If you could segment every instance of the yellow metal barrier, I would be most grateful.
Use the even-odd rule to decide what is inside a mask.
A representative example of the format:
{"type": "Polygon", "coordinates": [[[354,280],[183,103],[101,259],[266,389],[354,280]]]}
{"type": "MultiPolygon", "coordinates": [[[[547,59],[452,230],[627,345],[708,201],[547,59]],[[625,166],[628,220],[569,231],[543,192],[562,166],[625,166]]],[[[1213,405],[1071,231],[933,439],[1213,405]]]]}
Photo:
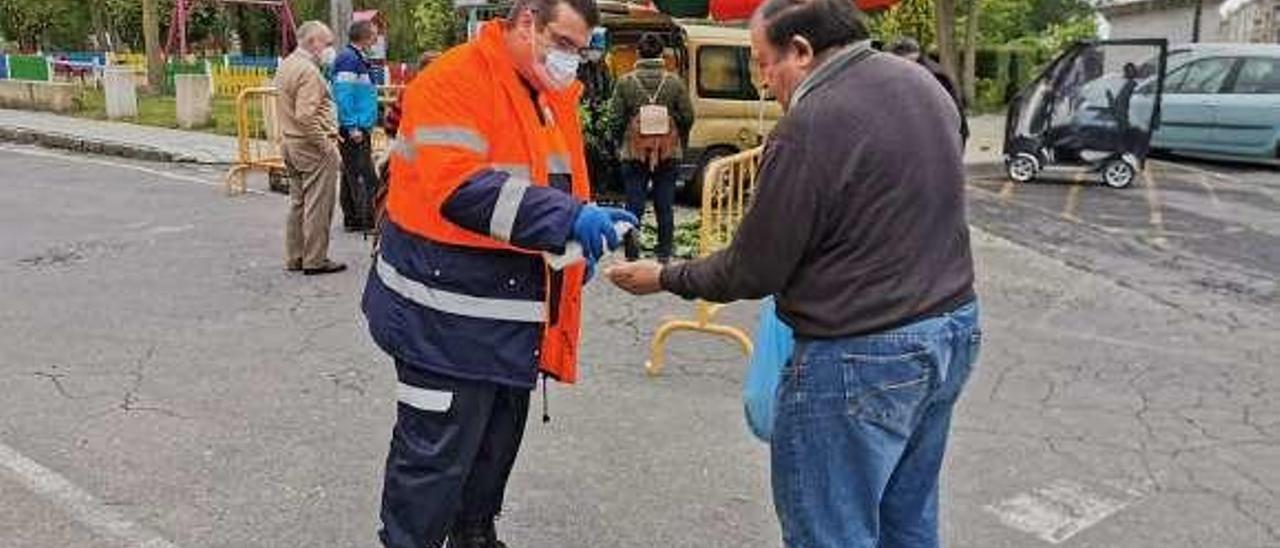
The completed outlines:
{"type": "Polygon", "coordinates": [[[405,86],[401,85],[385,85],[377,87],[378,95],[378,101],[380,105],[386,106],[395,103],[405,86]]]}
{"type": "Polygon", "coordinates": [[[117,66],[126,66],[139,73],[145,73],[147,66],[147,59],[145,54],[133,53],[116,53],[112,52],[107,54],[108,65],[117,66]]]}
{"type": "MultiPolygon", "coordinates": [[[[705,257],[726,246],[731,242],[737,227],[749,207],[756,182],[762,148],[756,148],[710,162],[705,171],[700,222],[700,256],[705,257]]],[[[669,319],[658,327],[650,347],[650,358],[644,366],[650,375],[660,375],[664,366],[664,348],[669,337],[678,331],[693,331],[728,337],[736,341],[748,356],[754,351],[750,336],[740,328],[716,322],[716,316],[724,306],[698,300],[693,319],[669,319]]]]}
{"type": "Polygon", "coordinates": [[[220,66],[211,66],[210,73],[215,94],[222,97],[238,97],[240,93],[246,89],[264,87],[269,85],[272,77],[271,71],[262,67],[247,67],[226,65],[220,66]]]}
{"type": "Polygon", "coordinates": [[[228,172],[225,182],[229,196],[239,194],[246,191],[245,173],[255,170],[265,171],[269,177],[282,177],[285,169],[281,150],[282,132],[278,122],[277,99],[278,91],[272,87],[244,88],[237,97],[238,162],[228,172]]]}

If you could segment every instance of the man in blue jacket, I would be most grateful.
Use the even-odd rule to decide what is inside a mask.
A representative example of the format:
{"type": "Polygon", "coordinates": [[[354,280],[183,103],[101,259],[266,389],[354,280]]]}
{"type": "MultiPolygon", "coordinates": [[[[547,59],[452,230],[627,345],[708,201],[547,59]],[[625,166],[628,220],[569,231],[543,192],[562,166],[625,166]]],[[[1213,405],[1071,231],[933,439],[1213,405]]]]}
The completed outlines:
{"type": "Polygon", "coordinates": [[[333,93],[337,106],[341,141],[340,148],[343,164],[342,182],[340,192],[340,201],[345,229],[349,232],[367,231],[373,229],[372,200],[379,182],[371,156],[371,132],[377,122],[378,114],[377,90],[372,80],[372,69],[364,53],[376,42],[377,32],[371,21],[359,21],[352,24],[349,30],[349,43],[335,60],[332,73],[333,93]]]}

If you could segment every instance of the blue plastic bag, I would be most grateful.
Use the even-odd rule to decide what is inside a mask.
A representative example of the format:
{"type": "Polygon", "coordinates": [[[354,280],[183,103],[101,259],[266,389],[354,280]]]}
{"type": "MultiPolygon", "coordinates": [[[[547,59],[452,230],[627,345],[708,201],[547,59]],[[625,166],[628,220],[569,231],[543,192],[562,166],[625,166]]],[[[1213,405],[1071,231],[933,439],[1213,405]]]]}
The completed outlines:
{"type": "Polygon", "coordinates": [[[754,349],[744,386],[743,396],[746,419],[753,434],[766,443],[770,441],[774,424],[776,395],[782,370],[790,357],[794,346],[793,331],[777,316],[775,300],[771,296],[762,302],[757,329],[754,338],[754,349]]]}

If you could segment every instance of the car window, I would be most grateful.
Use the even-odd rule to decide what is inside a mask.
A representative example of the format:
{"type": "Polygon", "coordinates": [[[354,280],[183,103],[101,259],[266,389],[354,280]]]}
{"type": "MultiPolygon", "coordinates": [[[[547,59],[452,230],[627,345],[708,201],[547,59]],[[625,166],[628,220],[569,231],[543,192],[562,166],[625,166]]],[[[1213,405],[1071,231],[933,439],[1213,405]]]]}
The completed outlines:
{"type": "Polygon", "coordinates": [[[1280,94],[1280,58],[1246,58],[1242,65],[1231,92],[1238,94],[1280,94]]]}
{"type": "Polygon", "coordinates": [[[709,98],[724,99],[756,100],[757,96],[756,90],[752,83],[749,68],[749,52],[747,48],[731,46],[704,46],[698,49],[698,64],[697,81],[699,96],[709,98]]]}
{"type": "Polygon", "coordinates": [[[1169,84],[1169,92],[1176,94],[1213,94],[1219,92],[1231,71],[1235,62],[1235,58],[1212,58],[1195,61],[1189,64],[1181,71],[1185,73],[1182,77],[1171,80],[1169,84]]]}

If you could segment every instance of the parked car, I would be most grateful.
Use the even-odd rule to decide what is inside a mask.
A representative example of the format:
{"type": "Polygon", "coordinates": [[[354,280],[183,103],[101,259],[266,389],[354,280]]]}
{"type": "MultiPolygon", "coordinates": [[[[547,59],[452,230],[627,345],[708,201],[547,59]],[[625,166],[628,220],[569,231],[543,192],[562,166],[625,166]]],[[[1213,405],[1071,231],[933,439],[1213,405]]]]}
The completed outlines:
{"type": "MultiPolygon", "coordinates": [[[[1169,52],[1159,127],[1153,137],[1151,148],[1164,151],[1274,160],[1280,158],[1280,44],[1191,44],[1172,47],[1169,52]]],[[[1134,107],[1138,108],[1141,98],[1152,94],[1155,81],[1149,81],[1139,87],[1134,107]]]]}
{"type": "MultiPolygon", "coordinates": [[[[695,115],[680,173],[683,199],[690,204],[700,204],[703,172],[709,161],[760,145],[782,115],[781,107],[775,101],[762,99],[758,84],[761,80],[750,57],[750,34],[746,26],[675,18],[641,6],[605,0],[599,3],[602,16],[601,26],[606,30],[607,53],[597,62],[591,64],[584,70],[597,72],[583,79],[589,82],[586,103],[599,105],[599,99],[607,98],[617,77],[631,70],[637,58],[636,45],[641,35],[649,31],[663,36],[668,47],[665,57],[669,69],[682,77],[687,84],[695,115]]],[[[588,150],[593,166],[593,184],[607,188],[621,188],[616,171],[616,147],[588,150]]]]}

